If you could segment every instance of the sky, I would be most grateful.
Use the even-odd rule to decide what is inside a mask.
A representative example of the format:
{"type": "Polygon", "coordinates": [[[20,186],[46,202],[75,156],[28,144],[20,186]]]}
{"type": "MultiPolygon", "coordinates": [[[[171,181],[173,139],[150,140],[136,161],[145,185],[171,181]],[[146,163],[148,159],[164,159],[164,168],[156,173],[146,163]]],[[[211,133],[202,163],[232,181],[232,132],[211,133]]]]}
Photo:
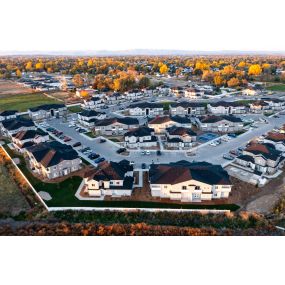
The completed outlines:
{"type": "Polygon", "coordinates": [[[75,0],[48,0],[11,0],[1,1],[0,8],[1,13],[0,22],[1,29],[0,38],[0,51],[37,51],[104,50],[157,49],[168,49],[196,51],[243,50],[244,51],[285,51],[284,24],[284,0],[257,1],[253,0],[198,0],[194,1],[174,0],[143,0],[75,0]]]}

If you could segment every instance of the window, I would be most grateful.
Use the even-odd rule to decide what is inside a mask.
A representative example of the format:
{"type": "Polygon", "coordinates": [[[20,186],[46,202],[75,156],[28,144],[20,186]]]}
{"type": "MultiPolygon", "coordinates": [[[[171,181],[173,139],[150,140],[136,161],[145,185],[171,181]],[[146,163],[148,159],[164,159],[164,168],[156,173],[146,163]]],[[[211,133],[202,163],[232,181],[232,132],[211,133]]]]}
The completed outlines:
{"type": "Polygon", "coordinates": [[[187,190],[187,186],[182,186],[182,190],[187,190]]]}

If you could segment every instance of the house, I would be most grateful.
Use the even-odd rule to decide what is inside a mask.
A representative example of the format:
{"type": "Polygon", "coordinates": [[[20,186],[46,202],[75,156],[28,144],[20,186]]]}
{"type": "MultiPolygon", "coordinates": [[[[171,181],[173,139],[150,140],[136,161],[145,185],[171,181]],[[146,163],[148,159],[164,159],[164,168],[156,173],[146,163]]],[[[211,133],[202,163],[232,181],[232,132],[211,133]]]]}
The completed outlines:
{"type": "Polygon", "coordinates": [[[190,128],[192,127],[192,123],[191,119],[187,117],[177,116],[170,116],[171,120],[175,123],[175,126],[190,128]]]}
{"type": "Polygon", "coordinates": [[[163,115],[163,105],[158,103],[155,103],[143,102],[141,103],[129,105],[129,115],[132,116],[142,116],[153,117],[161,115],[163,115]]]}
{"type": "Polygon", "coordinates": [[[270,110],[270,108],[269,103],[266,102],[262,100],[257,100],[249,103],[250,112],[255,113],[261,113],[265,111],[270,110]]]}
{"type": "Polygon", "coordinates": [[[177,87],[172,87],[171,90],[171,94],[172,94],[177,97],[184,97],[184,88],[179,86],[177,87]]]}
{"type": "Polygon", "coordinates": [[[137,148],[141,147],[146,148],[153,147],[157,146],[157,138],[154,134],[154,130],[150,128],[143,126],[138,128],[129,131],[124,134],[124,143],[125,147],[132,148],[137,148]]]}
{"type": "Polygon", "coordinates": [[[22,117],[16,117],[15,119],[11,119],[2,121],[0,123],[0,127],[1,133],[5,136],[11,136],[21,131],[31,130],[35,130],[36,128],[33,121],[29,119],[26,119],[22,117]]]}
{"type": "Polygon", "coordinates": [[[84,179],[84,192],[90,196],[100,198],[107,196],[116,197],[127,196],[131,196],[133,189],[134,180],[133,175],[133,168],[127,160],[124,160],[120,162],[105,162],[100,164],[98,168],[88,173],[84,179]]]}
{"type": "Polygon", "coordinates": [[[202,97],[203,95],[204,97],[204,91],[198,90],[200,89],[192,88],[188,88],[184,90],[184,97],[190,99],[198,99],[202,97]]]}
{"type": "Polygon", "coordinates": [[[270,106],[268,107],[272,110],[277,110],[275,111],[282,110],[285,108],[285,101],[277,98],[261,98],[261,100],[262,100],[270,106]]]}
{"type": "Polygon", "coordinates": [[[120,103],[125,100],[125,95],[122,94],[117,92],[113,92],[115,93],[112,93],[107,96],[106,97],[106,103],[112,105],[120,103]]]}
{"type": "Polygon", "coordinates": [[[166,146],[170,148],[180,148],[191,147],[192,143],[196,141],[197,134],[189,128],[173,126],[167,129],[166,130],[166,146]]]}
{"type": "Polygon", "coordinates": [[[164,95],[168,95],[171,91],[171,90],[168,86],[164,85],[160,85],[162,86],[157,86],[156,89],[157,93],[164,95]]]}
{"type": "Polygon", "coordinates": [[[126,99],[131,100],[136,100],[144,97],[144,93],[140,90],[136,89],[130,91],[126,91],[125,94],[124,92],[126,99]]]}
{"type": "Polygon", "coordinates": [[[46,178],[50,179],[64,176],[81,169],[81,164],[82,162],[77,153],[70,145],[63,144],[57,141],[51,141],[49,142],[45,142],[31,146],[26,149],[27,156],[29,157],[29,161],[31,169],[36,173],[46,178]]]}
{"type": "Polygon", "coordinates": [[[170,127],[176,125],[176,122],[172,120],[169,116],[159,116],[155,118],[150,120],[148,123],[148,127],[154,129],[154,132],[158,134],[165,133],[165,130],[170,127]]]}
{"type": "Polygon", "coordinates": [[[26,148],[33,145],[48,141],[49,137],[48,133],[45,132],[40,129],[35,129],[37,130],[24,130],[12,135],[12,141],[15,148],[17,150],[22,153],[25,152],[26,148]]]}
{"type": "Polygon", "coordinates": [[[58,117],[56,118],[62,117],[67,115],[67,107],[63,104],[47,104],[28,109],[28,113],[30,117],[31,118],[36,121],[39,120],[43,120],[48,119],[54,117],[58,117]]]}
{"type": "Polygon", "coordinates": [[[98,95],[94,96],[90,99],[86,100],[86,99],[83,101],[82,108],[87,109],[98,109],[102,108],[105,104],[105,99],[104,97],[96,96],[98,95]]]}
{"type": "Polygon", "coordinates": [[[263,89],[261,85],[257,84],[253,85],[251,85],[247,87],[247,88],[242,91],[242,93],[243,95],[252,96],[260,95],[263,91],[263,89]]]}
{"type": "Polygon", "coordinates": [[[238,102],[239,101],[234,102],[218,101],[220,102],[213,103],[209,103],[207,106],[208,112],[212,114],[219,115],[240,114],[246,113],[247,109],[245,105],[238,102]]]}
{"type": "Polygon", "coordinates": [[[117,118],[113,117],[115,118],[110,118],[102,120],[97,120],[99,121],[95,122],[94,127],[95,132],[104,135],[110,135],[108,136],[115,135],[122,135],[131,129],[138,128],[139,126],[139,122],[136,118],[126,117],[121,118],[117,118]]]}
{"type": "Polygon", "coordinates": [[[18,111],[16,110],[6,110],[8,111],[4,111],[0,113],[0,121],[8,120],[11,119],[15,119],[18,115],[18,111]]]}
{"type": "Polygon", "coordinates": [[[98,112],[94,110],[90,109],[88,110],[83,110],[82,112],[78,113],[78,122],[84,126],[88,127],[89,128],[93,127],[96,121],[98,120],[102,120],[106,118],[106,113],[102,112],[98,112]]]}
{"type": "Polygon", "coordinates": [[[214,132],[229,133],[238,132],[243,130],[243,123],[241,119],[232,115],[225,115],[221,116],[212,115],[201,118],[196,118],[197,125],[201,130],[206,131],[214,132]]]}
{"type": "Polygon", "coordinates": [[[263,142],[265,143],[269,143],[273,145],[274,145],[275,149],[282,152],[285,152],[285,134],[283,133],[272,132],[268,133],[266,137],[265,137],[263,142]]]}
{"type": "Polygon", "coordinates": [[[254,171],[258,171],[262,174],[268,174],[270,175],[276,173],[278,169],[284,166],[284,159],[281,151],[275,149],[274,145],[269,143],[261,143],[263,144],[256,143],[252,143],[243,150],[242,154],[235,159],[235,163],[236,163],[242,166],[250,168],[254,171]]]}
{"type": "Polygon", "coordinates": [[[219,165],[214,165],[204,162],[191,163],[184,161],[168,164],[152,164],[149,173],[149,179],[151,191],[151,195],[154,197],[167,198],[173,200],[178,200],[184,202],[198,202],[215,199],[228,198],[232,186],[227,172],[219,165]]]}
{"type": "Polygon", "coordinates": [[[204,115],[206,112],[206,107],[204,103],[189,102],[183,101],[184,102],[176,103],[171,103],[169,107],[170,114],[173,116],[177,115],[181,116],[190,115],[204,115]]]}

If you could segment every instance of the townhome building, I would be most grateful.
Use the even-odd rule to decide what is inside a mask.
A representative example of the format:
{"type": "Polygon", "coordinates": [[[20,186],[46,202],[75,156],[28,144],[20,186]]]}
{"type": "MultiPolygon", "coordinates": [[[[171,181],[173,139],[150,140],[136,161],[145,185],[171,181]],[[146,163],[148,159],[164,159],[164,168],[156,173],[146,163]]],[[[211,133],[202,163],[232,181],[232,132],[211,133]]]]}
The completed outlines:
{"type": "Polygon", "coordinates": [[[114,105],[122,102],[125,101],[126,97],[125,95],[118,92],[116,92],[108,94],[108,96],[106,96],[106,103],[110,105],[114,105]]]}
{"type": "Polygon", "coordinates": [[[197,136],[197,135],[192,129],[183,127],[172,126],[172,127],[166,129],[166,146],[170,148],[187,148],[191,147],[196,140],[197,136]]]}
{"type": "Polygon", "coordinates": [[[225,115],[221,116],[212,115],[201,118],[196,118],[197,126],[203,131],[215,132],[226,133],[231,133],[238,132],[243,130],[243,121],[239,118],[232,115],[225,115]]]}
{"type": "Polygon", "coordinates": [[[106,100],[104,96],[98,96],[96,95],[89,99],[86,99],[83,101],[82,108],[87,109],[99,109],[105,106],[105,102],[106,100]]]}
{"type": "Polygon", "coordinates": [[[132,148],[145,148],[156,147],[157,145],[157,138],[154,134],[154,130],[150,128],[143,126],[138,128],[129,131],[124,134],[124,143],[125,147],[132,148]]]}
{"type": "Polygon", "coordinates": [[[202,91],[196,88],[188,88],[184,89],[184,94],[182,96],[191,100],[192,98],[192,100],[199,99],[204,96],[204,91],[202,91]]]}
{"type": "Polygon", "coordinates": [[[129,106],[129,115],[132,116],[140,116],[153,117],[161,115],[163,115],[163,105],[158,103],[155,103],[143,102],[141,103],[133,104],[129,106]]]}
{"type": "Polygon", "coordinates": [[[154,197],[167,198],[171,200],[178,200],[184,202],[199,202],[207,200],[228,198],[231,191],[232,185],[228,173],[219,165],[214,165],[204,162],[190,163],[186,161],[181,161],[176,163],[164,164],[152,164],[149,171],[149,179],[151,191],[151,195],[154,197]]]}
{"type": "Polygon", "coordinates": [[[179,115],[180,116],[191,115],[195,115],[199,116],[200,115],[204,115],[206,112],[206,108],[205,104],[196,102],[190,102],[182,101],[184,102],[176,103],[171,103],[169,107],[170,114],[173,116],[179,115]]]}
{"type": "Polygon", "coordinates": [[[171,119],[171,117],[167,116],[159,116],[155,118],[150,120],[148,123],[149,128],[155,129],[154,130],[154,132],[158,134],[165,133],[166,129],[171,127],[177,124],[176,123],[176,122],[171,119]]]}
{"type": "Polygon", "coordinates": [[[262,174],[268,174],[270,175],[276,173],[278,169],[284,166],[284,158],[281,151],[275,149],[274,145],[269,143],[252,143],[243,150],[242,154],[235,159],[235,163],[236,163],[242,166],[247,167],[262,174]]]}
{"type": "Polygon", "coordinates": [[[132,89],[134,90],[126,91],[124,94],[127,100],[136,100],[144,97],[145,93],[138,89],[132,89]]]}
{"type": "Polygon", "coordinates": [[[56,118],[62,117],[67,115],[67,107],[63,104],[47,104],[28,109],[28,113],[31,119],[36,120],[34,121],[49,119],[49,118],[58,117],[56,118]]]}
{"type": "Polygon", "coordinates": [[[0,121],[8,120],[11,119],[15,119],[18,115],[18,111],[16,110],[6,110],[8,111],[4,111],[0,112],[0,121]]]}
{"type": "Polygon", "coordinates": [[[139,122],[136,118],[126,117],[121,118],[117,118],[113,117],[115,118],[110,118],[102,120],[97,120],[99,121],[95,122],[94,129],[96,133],[109,136],[114,135],[122,135],[128,131],[132,129],[140,127],[139,126],[139,122]]]}
{"type": "Polygon", "coordinates": [[[26,152],[26,148],[31,146],[37,144],[48,141],[49,137],[48,133],[45,132],[40,129],[35,129],[37,130],[24,130],[12,135],[12,140],[14,148],[18,151],[22,153],[26,152]]]}
{"type": "Polygon", "coordinates": [[[92,109],[87,109],[89,110],[83,110],[82,112],[78,113],[78,122],[84,126],[89,128],[94,127],[96,121],[98,120],[102,120],[106,118],[106,113],[102,112],[99,112],[92,109]]]}
{"type": "Polygon", "coordinates": [[[272,110],[277,110],[275,111],[283,110],[285,107],[285,101],[277,98],[263,98],[260,100],[262,100],[270,106],[268,107],[272,110]]]}
{"type": "Polygon", "coordinates": [[[250,102],[249,105],[249,109],[251,113],[262,113],[262,112],[270,110],[270,108],[269,103],[262,100],[255,100],[257,101],[250,102]]]}
{"type": "Polygon", "coordinates": [[[212,114],[219,115],[240,114],[246,113],[247,109],[247,108],[245,105],[238,102],[234,102],[218,101],[220,102],[213,103],[209,103],[207,106],[208,112],[212,114]]]}
{"type": "Polygon", "coordinates": [[[98,198],[103,198],[106,196],[116,197],[127,196],[131,196],[133,189],[134,181],[133,172],[133,168],[127,160],[124,160],[120,162],[105,162],[99,165],[98,168],[85,175],[84,182],[84,187],[83,191],[90,196],[98,198]]]}
{"type": "Polygon", "coordinates": [[[12,135],[17,133],[21,131],[34,130],[36,130],[36,127],[34,123],[31,119],[26,119],[22,117],[18,117],[14,119],[3,120],[5,121],[0,121],[0,130],[2,134],[2,135],[11,137],[12,135]]]}
{"type": "Polygon", "coordinates": [[[26,153],[29,159],[30,169],[31,167],[32,171],[46,178],[51,179],[64,176],[81,169],[81,164],[82,162],[76,151],[69,145],[63,144],[57,141],[51,141],[49,142],[45,142],[31,146],[26,149],[26,153]]]}
{"type": "Polygon", "coordinates": [[[274,145],[275,149],[282,152],[285,152],[285,133],[269,132],[265,138],[263,142],[265,143],[269,143],[273,145],[274,145]]]}

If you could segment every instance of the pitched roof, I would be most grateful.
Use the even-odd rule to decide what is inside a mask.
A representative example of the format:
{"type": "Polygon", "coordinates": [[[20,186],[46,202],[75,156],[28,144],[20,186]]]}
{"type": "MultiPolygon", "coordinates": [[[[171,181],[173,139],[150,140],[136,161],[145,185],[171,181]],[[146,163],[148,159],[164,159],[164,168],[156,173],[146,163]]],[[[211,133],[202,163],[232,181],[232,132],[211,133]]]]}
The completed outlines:
{"type": "Polygon", "coordinates": [[[0,116],[4,116],[2,117],[14,115],[19,111],[15,110],[5,110],[7,111],[2,111],[0,114],[0,116]]]}
{"type": "Polygon", "coordinates": [[[176,103],[172,103],[171,102],[170,107],[176,107],[191,108],[199,108],[197,107],[202,108],[202,107],[205,108],[206,106],[206,104],[205,103],[191,102],[184,101],[182,102],[176,103]]]}
{"type": "Polygon", "coordinates": [[[57,141],[53,141],[49,142],[46,142],[42,143],[32,146],[27,149],[30,153],[32,153],[37,162],[42,164],[45,168],[56,165],[65,160],[67,161],[69,160],[73,160],[79,158],[79,157],[76,151],[69,145],[63,144],[57,141]]]}
{"type": "Polygon", "coordinates": [[[251,143],[249,146],[248,145],[244,151],[249,152],[255,155],[262,155],[264,158],[273,160],[277,160],[282,154],[282,152],[275,149],[275,148],[272,144],[268,144],[264,143],[263,144],[255,143],[251,143]]]}
{"type": "Polygon", "coordinates": [[[94,110],[84,110],[80,112],[79,115],[86,117],[95,117],[106,113],[102,112],[98,112],[94,110]]]}
{"type": "Polygon", "coordinates": [[[181,136],[186,135],[195,136],[197,135],[192,129],[183,127],[172,126],[172,127],[166,129],[169,135],[177,135],[181,136]]]}
{"type": "Polygon", "coordinates": [[[221,116],[209,115],[211,116],[207,116],[201,119],[201,122],[204,123],[215,123],[220,121],[225,120],[232,122],[241,122],[243,121],[239,118],[232,115],[225,115],[221,116]]]}
{"type": "Polygon", "coordinates": [[[150,172],[150,182],[153,184],[175,184],[185,182],[193,179],[210,185],[231,185],[228,173],[219,165],[214,165],[207,163],[198,163],[180,162],[175,163],[157,165],[155,164],[151,165],[150,172]]]}
{"type": "Polygon", "coordinates": [[[38,136],[45,136],[49,134],[45,132],[40,129],[36,129],[38,130],[29,130],[21,131],[13,135],[14,138],[20,140],[32,139],[38,136]]]}
{"type": "Polygon", "coordinates": [[[115,117],[113,118],[109,118],[101,120],[99,120],[94,124],[97,126],[107,126],[115,123],[119,123],[127,125],[139,125],[139,123],[138,119],[130,117],[117,118],[115,117]]]}
{"type": "Polygon", "coordinates": [[[140,102],[142,103],[133,104],[128,107],[131,108],[143,108],[141,109],[148,108],[162,108],[163,110],[163,104],[158,103],[144,102],[140,102]]]}
{"type": "Polygon", "coordinates": [[[29,110],[32,112],[36,112],[40,110],[44,110],[48,111],[52,109],[58,109],[63,108],[66,106],[63,104],[43,104],[45,105],[41,105],[33,108],[29,108],[29,110]]]}
{"type": "Polygon", "coordinates": [[[27,119],[19,117],[14,119],[9,119],[1,122],[4,128],[8,130],[16,130],[22,127],[31,127],[35,126],[32,120],[31,119],[27,119]]]}
{"type": "Polygon", "coordinates": [[[159,116],[155,117],[156,118],[150,120],[149,123],[150,124],[161,124],[172,121],[172,119],[168,116],[159,116]]]}
{"type": "Polygon", "coordinates": [[[186,117],[176,116],[172,116],[171,119],[176,122],[182,124],[189,124],[191,123],[191,119],[186,117]]]}
{"type": "Polygon", "coordinates": [[[226,107],[231,107],[231,106],[235,107],[240,106],[244,106],[241,102],[237,101],[232,102],[222,101],[218,101],[220,102],[215,102],[209,103],[210,106],[215,107],[221,106],[226,107]]]}
{"type": "Polygon", "coordinates": [[[149,136],[155,131],[151,128],[150,128],[142,126],[143,127],[136,128],[131,130],[124,134],[126,135],[123,136],[127,137],[132,136],[138,137],[149,136]]]}
{"type": "Polygon", "coordinates": [[[285,136],[284,132],[283,134],[275,132],[272,132],[268,133],[268,134],[265,139],[270,140],[276,142],[284,142],[285,140],[285,136]]]}

